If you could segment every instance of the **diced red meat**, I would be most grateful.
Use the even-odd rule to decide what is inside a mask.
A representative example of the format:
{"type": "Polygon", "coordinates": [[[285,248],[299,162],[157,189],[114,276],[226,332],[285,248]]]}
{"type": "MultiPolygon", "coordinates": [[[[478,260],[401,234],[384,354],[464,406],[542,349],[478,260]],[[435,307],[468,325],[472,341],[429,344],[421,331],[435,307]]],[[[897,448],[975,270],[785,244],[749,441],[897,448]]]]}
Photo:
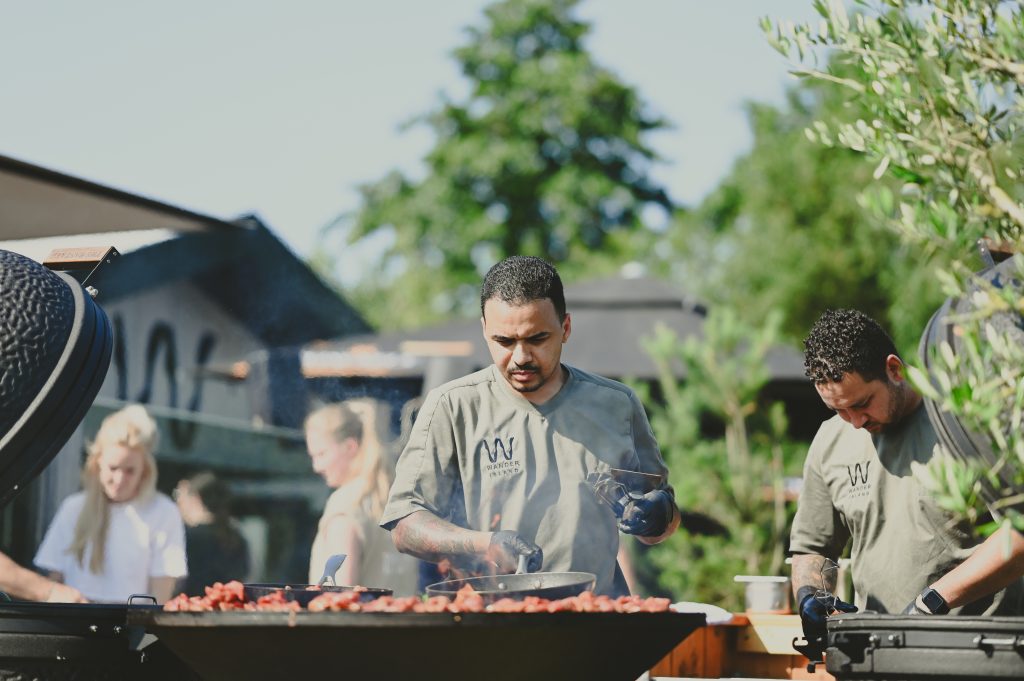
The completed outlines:
{"type": "MultiPolygon", "coordinates": [[[[306,608],[312,612],[433,612],[466,613],[489,612],[495,613],[614,612],[624,613],[665,612],[669,610],[670,600],[665,598],[642,598],[638,596],[624,596],[615,599],[587,592],[574,597],[552,600],[531,596],[520,599],[502,598],[486,606],[483,597],[469,586],[465,586],[452,597],[436,596],[428,598],[383,596],[364,603],[360,601],[360,594],[366,591],[365,586],[345,591],[327,591],[314,598],[306,608]]],[[[225,584],[218,582],[206,588],[204,597],[195,597],[179,594],[165,603],[164,610],[171,612],[201,612],[238,610],[255,611],[285,611],[294,613],[303,609],[298,603],[287,599],[281,590],[262,596],[254,602],[246,600],[243,583],[232,581],[225,584]]]]}

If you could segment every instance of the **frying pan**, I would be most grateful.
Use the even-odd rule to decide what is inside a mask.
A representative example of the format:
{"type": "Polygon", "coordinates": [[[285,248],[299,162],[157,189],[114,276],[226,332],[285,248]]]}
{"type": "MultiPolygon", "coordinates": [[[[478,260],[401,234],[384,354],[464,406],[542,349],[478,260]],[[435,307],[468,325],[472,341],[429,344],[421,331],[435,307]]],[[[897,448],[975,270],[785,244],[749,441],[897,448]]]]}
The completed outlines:
{"type": "MultiPolygon", "coordinates": [[[[260,597],[270,595],[276,592],[282,592],[287,601],[294,601],[305,607],[315,598],[324,592],[339,592],[356,590],[358,587],[350,586],[326,585],[319,587],[307,584],[254,583],[252,584],[244,584],[244,593],[247,601],[255,601],[260,597]]],[[[359,587],[359,602],[367,602],[381,596],[393,596],[392,589],[359,587]]]]}
{"type": "Polygon", "coordinates": [[[558,599],[576,596],[595,587],[596,574],[584,572],[545,572],[529,573],[525,572],[526,556],[519,556],[519,568],[515,574],[477,577],[450,580],[429,585],[426,589],[427,596],[443,596],[452,597],[461,589],[469,585],[487,604],[505,598],[517,600],[530,596],[552,599],[558,599]]]}
{"type": "Polygon", "coordinates": [[[283,584],[265,583],[243,584],[244,594],[247,601],[255,601],[264,596],[271,595],[278,592],[282,593],[286,601],[296,602],[303,607],[308,606],[309,602],[325,591],[354,591],[358,589],[360,602],[366,602],[381,596],[393,596],[393,591],[388,589],[346,586],[340,586],[336,584],[334,578],[337,571],[346,559],[346,554],[335,554],[328,557],[325,562],[324,573],[316,585],[298,584],[283,584]]]}

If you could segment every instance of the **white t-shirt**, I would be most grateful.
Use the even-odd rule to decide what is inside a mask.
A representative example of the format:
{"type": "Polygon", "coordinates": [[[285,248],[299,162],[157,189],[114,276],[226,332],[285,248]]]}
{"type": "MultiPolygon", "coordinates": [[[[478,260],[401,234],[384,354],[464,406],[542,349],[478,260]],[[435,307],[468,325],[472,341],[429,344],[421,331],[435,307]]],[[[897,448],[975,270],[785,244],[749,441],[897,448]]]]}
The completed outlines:
{"type": "Polygon", "coordinates": [[[146,501],[111,504],[103,568],[97,575],[88,568],[93,546],[87,546],[81,566],[70,550],[75,526],[84,504],[85,494],[80,492],[70,496],[63,501],[36,554],[34,562],[41,569],[63,573],[65,583],[78,589],[87,598],[95,602],[126,602],[130,594],[147,594],[149,577],[184,577],[187,573],[183,523],[176,505],[165,495],[157,493],[146,501]]]}

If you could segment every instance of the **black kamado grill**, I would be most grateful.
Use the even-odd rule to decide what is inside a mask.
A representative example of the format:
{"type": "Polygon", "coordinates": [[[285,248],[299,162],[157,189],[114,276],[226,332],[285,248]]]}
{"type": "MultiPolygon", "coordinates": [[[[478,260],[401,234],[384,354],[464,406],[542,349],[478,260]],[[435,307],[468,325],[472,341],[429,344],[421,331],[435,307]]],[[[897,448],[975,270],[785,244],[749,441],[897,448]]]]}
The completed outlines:
{"type": "MultiPolygon", "coordinates": [[[[10,502],[56,455],[83,418],[101,386],[109,366],[112,349],[112,325],[87,288],[70,274],[54,271],[16,253],[0,250],[0,506],[10,502]]],[[[77,680],[190,678],[191,672],[150,635],[127,625],[127,604],[57,604],[14,601],[0,593],[0,679],[77,680]]],[[[118,257],[114,249],[74,249],[58,253],[54,266],[78,272],[84,266],[93,271],[118,257]]]]}
{"type": "MultiPolygon", "coordinates": [[[[966,355],[962,336],[955,321],[969,314],[972,310],[970,295],[984,286],[1015,290],[1024,295],[1024,282],[1013,258],[1008,258],[978,274],[964,298],[948,299],[931,318],[921,338],[919,353],[926,369],[931,370],[935,361],[934,355],[942,343],[948,344],[954,356],[962,357],[966,355]]],[[[982,462],[987,469],[999,471],[1001,486],[1011,488],[1014,484],[1007,467],[999,465],[998,457],[992,450],[988,435],[972,431],[953,414],[944,410],[932,400],[925,398],[924,403],[930,420],[940,441],[949,452],[965,461],[982,462]]],[[[1024,316],[1008,309],[991,317],[988,321],[999,334],[1008,338],[1011,343],[1024,345],[1024,316]]],[[[990,488],[986,488],[987,501],[994,502],[997,494],[990,488]]],[[[989,374],[997,372],[999,367],[987,367],[989,374]]]]}
{"type": "MultiPolygon", "coordinates": [[[[1024,617],[909,616],[871,613],[854,613],[829,620],[826,669],[841,681],[859,679],[878,681],[966,681],[977,679],[1024,679],[1024,617]]],[[[1011,257],[980,272],[967,298],[948,299],[932,317],[921,338],[920,355],[927,369],[932,370],[933,354],[942,342],[948,343],[955,356],[962,356],[963,342],[956,326],[957,320],[971,309],[970,294],[981,286],[990,285],[1024,291],[1024,285],[1015,261],[1011,257]]],[[[926,397],[927,413],[941,443],[956,457],[969,461],[980,461],[990,468],[995,468],[997,461],[986,436],[972,431],[954,415],[926,397]]],[[[991,318],[990,323],[1013,342],[1024,344],[1024,317],[1015,311],[1006,311],[991,318]]],[[[989,504],[996,496],[990,487],[986,492],[989,504]]],[[[1010,478],[1002,477],[1003,485],[1011,484],[1010,478]]]]}
{"type": "Polygon", "coordinates": [[[109,366],[112,349],[112,331],[109,319],[78,282],[68,274],[53,272],[32,260],[12,252],[0,250],[0,435],[0,507],[8,502],[53,459],[85,415],[101,385],[109,366]]]}

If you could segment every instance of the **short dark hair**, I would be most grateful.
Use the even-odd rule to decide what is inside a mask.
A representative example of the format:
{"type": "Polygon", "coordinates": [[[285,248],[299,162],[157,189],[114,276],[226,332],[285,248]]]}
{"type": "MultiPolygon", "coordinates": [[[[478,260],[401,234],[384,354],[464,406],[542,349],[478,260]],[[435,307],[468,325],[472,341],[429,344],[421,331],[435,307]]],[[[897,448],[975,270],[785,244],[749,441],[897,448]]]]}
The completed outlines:
{"type": "Polygon", "coordinates": [[[482,316],[487,301],[496,298],[513,305],[519,305],[538,300],[549,299],[553,304],[560,321],[565,319],[566,307],[562,282],[554,266],[542,259],[534,256],[510,256],[491,267],[485,276],[481,290],[480,301],[482,316]]]}
{"type": "Polygon", "coordinates": [[[806,375],[816,384],[841,381],[846,373],[857,372],[865,382],[876,380],[887,381],[886,359],[890,354],[898,356],[895,345],[890,337],[876,321],[859,311],[851,309],[825,310],[815,323],[804,342],[805,352],[804,364],[806,375]]]}
{"type": "Polygon", "coordinates": [[[212,471],[202,471],[187,479],[190,491],[197,495],[203,504],[213,515],[218,517],[227,514],[230,509],[231,500],[229,488],[223,481],[217,478],[212,471]]]}

